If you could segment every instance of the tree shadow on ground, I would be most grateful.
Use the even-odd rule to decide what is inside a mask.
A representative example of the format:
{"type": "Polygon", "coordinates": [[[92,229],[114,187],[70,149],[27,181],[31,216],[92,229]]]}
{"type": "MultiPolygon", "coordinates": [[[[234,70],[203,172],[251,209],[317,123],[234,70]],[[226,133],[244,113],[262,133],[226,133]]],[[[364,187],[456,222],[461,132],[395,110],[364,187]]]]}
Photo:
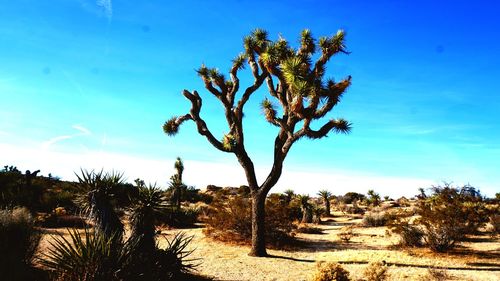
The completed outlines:
{"type": "Polygon", "coordinates": [[[267,258],[271,258],[282,259],[294,261],[300,262],[304,262],[311,263],[315,262],[315,260],[307,259],[303,259],[290,257],[286,256],[272,255],[268,255],[267,258]]]}
{"type": "Polygon", "coordinates": [[[373,246],[370,246],[360,242],[345,242],[335,241],[323,239],[312,240],[308,239],[296,238],[292,247],[289,251],[314,252],[326,252],[330,251],[351,250],[382,250],[387,248],[384,246],[377,247],[373,246]]]}
{"type": "MultiPolygon", "coordinates": [[[[500,271],[500,265],[496,264],[474,265],[477,266],[486,266],[484,267],[464,267],[442,266],[427,265],[417,264],[411,264],[401,263],[387,262],[383,262],[388,266],[402,267],[423,268],[429,269],[448,270],[454,270],[477,271],[500,271]]],[[[369,264],[369,261],[336,261],[340,264],[347,264],[347,265],[351,264],[362,265],[369,264]]]]}

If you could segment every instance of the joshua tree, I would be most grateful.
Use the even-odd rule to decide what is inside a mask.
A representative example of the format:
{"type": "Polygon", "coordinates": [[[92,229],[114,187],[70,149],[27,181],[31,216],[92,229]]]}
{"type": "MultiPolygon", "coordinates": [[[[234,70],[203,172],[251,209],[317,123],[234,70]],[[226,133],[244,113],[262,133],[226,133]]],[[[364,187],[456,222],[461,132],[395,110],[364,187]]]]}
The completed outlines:
{"type": "Polygon", "coordinates": [[[174,205],[179,209],[180,208],[182,193],[182,189],[186,187],[185,186],[182,181],[182,176],[184,169],[183,160],[179,157],[178,156],[174,165],[175,169],[176,169],[177,173],[172,176],[171,179],[170,186],[172,190],[171,200],[174,205]]]}
{"type": "Polygon", "coordinates": [[[330,216],[330,200],[332,196],[332,194],[330,191],[326,190],[320,190],[318,193],[318,194],[322,199],[324,201],[325,209],[326,216],[330,216]]]}
{"type": "Polygon", "coordinates": [[[336,133],[349,133],[352,124],[341,118],[328,120],[317,129],[313,129],[312,123],[326,116],[338,103],[342,95],[351,83],[350,76],[336,83],[333,79],[324,79],[326,64],[332,56],[341,53],[348,54],[344,42],[345,34],[342,30],[330,37],[322,37],[316,42],[308,29],[301,33],[300,46],[296,48],[291,47],[286,39],[279,37],[276,41],[269,40],[267,32],[261,29],[257,29],[243,39],[245,52],[236,57],[229,71],[229,80],[215,68],[208,68],[203,64],[197,71],[203,82],[206,89],[222,103],[229,132],[220,138],[214,135],[201,116],[202,99],[197,91],[184,90],[183,94],[191,103],[190,112],[184,115],[171,117],[163,126],[164,132],[170,136],[175,135],[182,123],[188,120],[195,122],[199,134],[203,136],[216,148],[227,153],[233,153],[244,170],[251,193],[252,201],[252,249],[250,255],[257,256],[266,256],[265,239],[265,199],[270,190],[278,181],[282,173],[283,163],[290,149],[295,142],[303,137],[314,139],[325,137],[332,131],[336,133]],[[265,82],[267,86],[269,94],[273,99],[264,98],[261,105],[266,120],[279,130],[274,142],[274,158],[271,170],[263,182],[258,183],[254,165],[246,150],[243,127],[244,107],[250,98],[265,82]],[[247,62],[254,80],[250,86],[242,90],[243,94],[236,96],[240,87],[239,72],[247,62]],[[313,62],[313,56],[319,48],[317,59],[313,62]]]}
{"type": "Polygon", "coordinates": [[[368,203],[374,206],[379,206],[380,204],[380,195],[373,190],[371,189],[367,191],[368,199],[368,203]]]}
{"type": "Polygon", "coordinates": [[[174,166],[177,172],[177,175],[180,182],[182,182],[182,176],[184,169],[184,167],[182,159],[179,157],[177,157],[174,166]]]}
{"type": "Polygon", "coordinates": [[[283,193],[286,197],[287,204],[288,203],[290,203],[294,197],[295,195],[294,191],[292,189],[288,189],[283,192],[283,193]]]}
{"type": "Polygon", "coordinates": [[[310,197],[307,195],[298,195],[297,199],[298,198],[302,212],[302,223],[311,223],[312,221],[313,216],[312,211],[313,211],[312,208],[313,207],[309,202],[310,197]]]}

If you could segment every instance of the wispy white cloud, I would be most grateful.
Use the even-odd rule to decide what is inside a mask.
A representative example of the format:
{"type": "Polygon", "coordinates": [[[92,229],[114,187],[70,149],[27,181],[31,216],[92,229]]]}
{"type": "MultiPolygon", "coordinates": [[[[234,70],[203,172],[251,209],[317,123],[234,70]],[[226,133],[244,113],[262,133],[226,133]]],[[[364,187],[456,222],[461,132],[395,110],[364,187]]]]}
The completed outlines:
{"type": "Polygon", "coordinates": [[[80,125],[76,124],[71,127],[81,132],[82,135],[91,135],[91,131],[88,129],[80,125]]]}
{"type": "Polygon", "coordinates": [[[80,4],[81,8],[82,8],[86,11],[91,13],[97,16],[105,16],[108,21],[108,23],[110,23],[113,15],[112,2],[111,0],[78,0],[80,4]]]}
{"type": "Polygon", "coordinates": [[[72,128],[80,132],[78,133],[77,133],[69,135],[63,135],[54,137],[42,143],[41,146],[42,149],[45,150],[49,149],[51,146],[59,142],[77,137],[90,135],[92,134],[90,130],[86,128],[81,125],[76,124],[72,126],[72,128]]]}
{"type": "Polygon", "coordinates": [[[74,137],[74,135],[63,135],[61,136],[57,136],[48,140],[48,141],[43,142],[41,146],[43,150],[47,150],[50,146],[54,145],[54,144],[64,140],[70,139],[74,137]]]}
{"type": "Polygon", "coordinates": [[[101,8],[103,11],[105,15],[108,20],[108,22],[111,22],[113,13],[111,0],[97,0],[96,2],[97,6],[101,8]]]}

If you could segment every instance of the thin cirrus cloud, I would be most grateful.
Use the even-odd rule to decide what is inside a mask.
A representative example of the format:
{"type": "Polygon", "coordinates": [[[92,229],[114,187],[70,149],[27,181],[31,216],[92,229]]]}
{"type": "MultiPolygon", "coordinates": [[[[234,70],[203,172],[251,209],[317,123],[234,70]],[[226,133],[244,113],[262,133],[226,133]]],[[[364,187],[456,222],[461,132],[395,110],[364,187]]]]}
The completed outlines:
{"type": "Polygon", "coordinates": [[[111,0],[97,0],[96,3],[100,8],[102,8],[105,15],[109,22],[111,22],[113,13],[112,8],[112,4],[111,0]]]}
{"type": "Polygon", "coordinates": [[[76,124],[71,127],[79,132],[77,133],[76,133],[68,135],[62,135],[54,137],[42,143],[41,147],[43,150],[47,150],[52,146],[55,144],[65,140],[72,139],[76,137],[87,136],[92,134],[90,130],[80,125],[76,124]]]}

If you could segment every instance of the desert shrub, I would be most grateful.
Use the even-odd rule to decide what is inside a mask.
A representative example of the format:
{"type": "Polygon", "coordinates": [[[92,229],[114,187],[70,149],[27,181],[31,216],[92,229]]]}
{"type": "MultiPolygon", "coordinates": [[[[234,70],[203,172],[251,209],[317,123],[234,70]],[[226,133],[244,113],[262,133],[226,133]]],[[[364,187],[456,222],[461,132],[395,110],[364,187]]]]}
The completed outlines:
{"type": "Polygon", "coordinates": [[[400,236],[399,245],[406,247],[419,247],[423,245],[424,232],[419,228],[406,222],[403,222],[394,226],[392,229],[392,231],[400,236]]]}
{"type": "Polygon", "coordinates": [[[438,225],[428,224],[426,226],[424,238],[426,245],[432,250],[436,252],[444,252],[449,250],[453,248],[458,241],[463,238],[463,233],[460,234],[461,228],[449,224],[443,225],[438,225]]]}
{"type": "Polygon", "coordinates": [[[196,207],[183,207],[179,208],[173,207],[168,207],[163,210],[158,216],[158,223],[172,227],[189,227],[194,225],[198,221],[198,217],[200,214],[200,209],[196,207]]]}
{"type": "Polygon", "coordinates": [[[489,220],[492,227],[492,232],[495,234],[500,234],[500,214],[496,213],[492,214],[491,213],[489,220]]]}
{"type": "Polygon", "coordinates": [[[368,281],[383,281],[387,279],[388,275],[387,271],[388,269],[384,262],[379,261],[377,262],[372,262],[368,264],[368,265],[363,272],[364,278],[368,281]]]}
{"type": "Polygon", "coordinates": [[[47,228],[83,228],[88,226],[85,218],[79,216],[73,215],[58,215],[51,213],[49,214],[41,215],[37,217],[37,225],[47,228]]]}
{"type": "Polygon", "coordinates": [[[390,218],[390,217],[389,213],[385,211],[381,211],[380,209],[373,209],[375,210],[365,213],[365,214],[362,221],[363,225],[373,227],[384,226],[389,222],[390,218]]]}
{"type": "Polygon", "coordinates": [[[437,186],[432,188],[432,194],[428,196],[422,191],[418,198],[416,212],[419,217],[415,222],[418,226],[422,228],[424,241],[433,251],[442,252],[452,249],[458,241],[462,240],[466,234],[476,232],[478,228],[484,225],[487,219],[488,210],[487,210],[479,192],[470,186],[464,186],[459,189],[447,184],[443,186],[437,186]]]}
{"type": "Polygon", "coordinates": [[[4,209],[0,210],[0,275],[3,280],[29,280],[33,271],[31,266],[41,237],[40,233],[34,226],[34,222],[29,212],[26,208],[15,208],[11,209],[4,209]]]}
{"type": "Polygon", "coordinates": [[[408,207],[412,204],[410,204],[410,200],[403,196],[403,197],[398,198],[396,201],[397,204],[401,207],[408,207]]]}
{"type": "Polygon", "coordinates": [[[323,262],[317,264],[317,269],[311,281],[349,281],[349,272],[343,268],[340,264],[333,262],[323,262]]]}
{"type": "MultiPolygon", "coordinates": [[[[224,201],[218,201],[213,203],[205,221],[206,225],[204,232],[207,236],[220,240],[243,243],[249,243],[251,240],[251,199],[237,196],[224,201]]],[[[290,242],[292,237],[292,232],[295,228],[293,222],[290,218],[290,210],[287,204],[276,200],[266,200],[266,243],[272,246],[282,246],[290,242]]]]}
{"type": "Polygon", "coordinates": [[[65,208],[61,207],[56,207],[52,212],[48,213],[42,213],[37,215],[35,219],[36,225],[47,228],[83,228],[87,226],[87,222],[85,218],[80,216],[68,214],[65,208]]]}
{"type": "Polygon", "coordinates": [[[354,227],[351,225],[350,225],[342,228],[338,234],[338,237],[344,242],[349,242],[350,240],[354,235],[354,230],[353,232],[354,227]]]}
{"type": "Polygon", "coordinates": [[[362,201],[366,199],[366,196],[363,194],[358,193],[354,192],[347,192],[345,195],[340,197],[339,199],[346,204],[352,204],[354,200],[355,201],[362,201]]]}

